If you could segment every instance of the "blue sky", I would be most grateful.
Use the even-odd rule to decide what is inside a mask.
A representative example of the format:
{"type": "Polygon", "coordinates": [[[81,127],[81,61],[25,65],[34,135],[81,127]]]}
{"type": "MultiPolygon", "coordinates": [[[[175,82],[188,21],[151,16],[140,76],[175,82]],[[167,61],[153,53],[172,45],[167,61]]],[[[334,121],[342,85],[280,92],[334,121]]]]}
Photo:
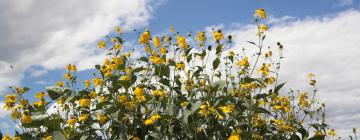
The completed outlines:
{"type": "MultiPolygon", "coordinates": [[[[96,49],[96,41],[111,33],[112,29],[120,23],[129,32],[128,39],[133,39],[136,35],[129,30],[135,29],[142,30],[147,27],[154,33],[160,34],[167,31],[170,26],[174,26],[180,33],[195,32],[211,26],[221,25],[239,38],[239,42],[246,42],[241,38],[249,32],[245,27],[253,23],[253,11],[259,8],[264,8],[270,16],[269,20],[278,21],[270,24],[270,28],[274,27],[273,32],[277,39],[284,40],[293,50],[288,51],[288,55],[299,54],[303,49],[313,53],[306,53],[308,59],[297,57],[290,58],[284,66],[290,69],[284,72],[283,79],[295,83],[305,79],[297,77],[286,77],[291,73],[304,74],[310,72],[312,68],[321,75],[319,81],[323,81],[324,92],[330,93],[325,96],[321,96],[323,100],[330,102],[330,115],[336,116],[331,118],[335,123],[334,127],[345,132],[344,124],[352,124],[351,122],[360,120],[356,118],[351,118],[347,121],[342,118],[350,118],[339,114],[344,114],[351,116],[359,116],[359,109],[340,111],[355,104],[360,100],[357,91],[360,89],[350,84],[338,88],[327,88],[339,83],[329,82],[342,71],[335,68],[329,69],[331,63],[335,63],[332,58],[316,61],[310,58],[315,55],[328,55],[344,59],[350,68],[360,68],[360,65],[352,61],[357,58],[351,56],[360,54],[360,50],[354,47],[359,39],[359,30],[343,29],[344,25],[354,25],[349,19],[353,18],[354,22],[360,21],[359,0],[239,0],[226,0],[220,1],[206,0],[125,0],[104,2],[105,4],[99,4],[99,2],[88,2],[86,7],[79,3],[68,0],[58,3],[59,7],[52,7],[52,2],[23,2],[16,0],[11,2],[0,0],[0,31],[0,56],[0,100],[3,100],[3,96],[10,91],[5,88],[12,85],[19,85],[31,87],[31,91],[27,96],[31,97],[34,93],[44,90],[46,86],[52,85],[57,81],[62,80],[65,63],[80,64],[80,81],[91,77],[93,63],[99,63],[104,53],[96,49]],[[353,36],[346,36],[341,40],[335,42],[336,46],[330,46],[321,42],[321,36],[319,40],[312,33],[296,36],[296,30],[312,31],[319,28],[318,34],[332,41],[337,39],[336,33],[342,33],[348,31],[353,36]],[[341,101],[334,100],[335,95],[340,92],[339,89],[343,89],[344,100],[350,100],[348,104],[341,105],[341,101]],[[293,33],[292,39],[284,34],[284,30],[293,33]],[[292,45],[292,41],[297,39],[304,42],[292,45]],[[326,53],[320,50],[327,47],[332,50],[326,53]],[[339,46],[348,50],[343,49],[337,54],[332,52],[340,50],[339,46]],[[291,20],[282,20],[283,17],[291,17],[291,20]],[[9,65],[14,65],[14,70],[8,68],[9,65]],[[50,14],[42,14],[46,10],[50,14]],[[328,29],[319,29],[326,26],[328,29]],[[20,42],[18,38],[24,38],[20,42]]],[[[2,132],[13,133],[14,127],[10,120],[0,114],[0,124],[2,132]]],[[[353,84],[359,82],[360,75],[350,71],[344,73],[348,77],[341,81],[353,84]]],[[[302,89],[303,85],[292,84],[302,89]]],[[[359,123],[352,126],[360,128],[359,123]]],[[[0,113],[5,113],[1,108],[0,113]]]]}

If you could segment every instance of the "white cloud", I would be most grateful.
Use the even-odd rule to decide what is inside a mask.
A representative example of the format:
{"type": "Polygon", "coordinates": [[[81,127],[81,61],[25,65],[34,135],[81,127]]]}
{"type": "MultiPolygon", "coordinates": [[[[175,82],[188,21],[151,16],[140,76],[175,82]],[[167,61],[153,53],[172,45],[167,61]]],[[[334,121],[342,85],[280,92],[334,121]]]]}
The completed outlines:
{"type": "Polygon", "coordinates": [[[84,60],[92,60],[84,64],[80,65],[78,69],[81,70],[92,68],[94,63],[100,62],[104,53],[97,49],[95,42],[111,32],[116,26],[120,25],[126,30],[131,30],[138,27],[146,26],[151,16],[154,6],[165,1],[163,0],[109,0],[105,1],[91,0],[80,0],[76,1],[70,0],[58,1],[54,0],[40,1],[28,0],[30,1],[15,0],[11,1],[0,1],[0,34],[0,92],[7,86],[18,84],[23,77],[23,73],[30,67],[34,65],[42,67],[43,71],[33,73],[34,76],[39,76],[46,70],[51,70],[64,67],[67,63],[78,64],[84,60]],[[10,69],[10,65],[14,65],[14,69],[10,69]]]}
{"type": "MultiPolygon", "coordinates": [[[[287,82],[286,90],[290,88],[304,90],[309,90],[306,74],[314,72],[317,76],[319,92],[318,96],[320,100],[327,103],[328,121],[331,127],[339,130],[340,134],[346,137],[351,131],[352,127],[360,128],[360,108],[357,107],[360,100],[360,73],[358,72],[360,65],[358,57],[360,54],[360,49],[358,41],[360,40],[360,28],[357,27],[360,20],[360,11],[356,10],[348,10],[335,15],[323,17],[309,17],[303,20],[294,20],[281,22],[273,25],[267,35],[266,44],[276,48],[276,42],[279,41],[284,45],[284,53],[285,58],[282,64],[280,79],[287,82]]],[[[239,49],[245,47],[248,52],[254,52],[254,47],[245,42],[247,41],[256,40],[255,31],[256,27],[248,25],[241,28],[236,27],[230,30],[234,36],[235,48],[239,49]]]]}
{"type": "Polygon", "coordinates": [[[353,4],[353,0],[337,0],[339,4],[339,6],[343,6],[352,5],[353,4]]]}

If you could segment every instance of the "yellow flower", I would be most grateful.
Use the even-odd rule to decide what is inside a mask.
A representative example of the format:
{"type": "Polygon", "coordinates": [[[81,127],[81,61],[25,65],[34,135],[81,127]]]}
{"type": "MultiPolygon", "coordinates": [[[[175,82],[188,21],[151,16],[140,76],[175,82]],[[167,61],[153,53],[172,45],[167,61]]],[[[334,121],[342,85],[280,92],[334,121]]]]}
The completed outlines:
{"type": "Polygon", "coordinates": [[[189,46],[186,41],[185,37],[181,36],[175,36],[175,37],[177,40],[177,45],[182,48],[185,49],[187,49],[189,46]]]}
{"type": "Polygon", "coordinates": [[[144,96],[135,96],[136,101],[140,103],[141,102],[142,102],[146,101],[146,97],[144,96]]]}
{"type": "Polygon", "coordinates": [[[17,94],[21,94],[25,92],[24,88],[16,87],[15,89],[17,94]]]}
{"type": "Polygon", "coordinates": [[[123,34],[122,29],[121,27],[117,27],[116,26],[115,31],[121,34],[122,32],[123,34]]]}
{"type": "Polygon", "coordinates": [[[308,93],[306,92],[302,93],[301,93],[298,98],[298,101],[300,105],[300,107],[307,107],[311,104],[310,103],[308,100],[308,93]]]}
{"type": "Polygon", "coordinates": [[[132,109],[134,108],[134,103],[132,102],[126,102],[123,104],[127,107],[125,108],[132,109]]]}
{"type": "Polygon", "coordinates": [[[104,65],[110,65],[111,63],[112,62],[108,59],[105,59],[104,61],[104,65]]]}
{"type": "Polygon", "coordinates": [[[107,120],[108,118],[104,115],[102,114],[98,114],[97,116],[97,120],[101,123],[99,124],[104,124],[107,120]]]}
{"type": "Polygon", "coordinates": [[[154,90],[153,92],[152,90],[152,95],[157,96],[164,97],[165,95],[164,91],[162,90],[154,90]]]}
{"type": "Polygon", "coordinates": [[[180,106],[185,107],[190,103],[186,101],[183,102],[182,103],[181,101],[180,106]]]}
{"type": "Polygon", "coordinates": [[[90,84],[90,80],[85,80],[84,83],[86,88],[89,88],[91,83],[90,84]]]}
{"type": "Polygon", "coordinates": [[[123,60],[121,58],[117,57],[113,57],[112,60],[113,63],[117,65],[121,65],[123,62],[123,60]]]}
{"type": "Polygon", "coordinates": [[[91,81],[94,83],[94,86],[101,86],[103,84],[103,80],[100,78],[95,78],[91,81]]]}
{"type": "Polygon", "coordinates": [[[117,41],[117,39],[115,38],[111,38],[111,42],[116,43],[117,41]]]}
{"type": "Polygon", "coordinates": [[[72,117],[72,118],[67,121],[67,124],[71,126],[74,126],[76,122],[77,122],[75,118],[72,117]]]}
{"type": "Polygon", "coordinates": [[[25,124],[27,124],[32,122],[32,120],[31,116],[27,113],[23,113],[21,117],[21,122],[25,124]]]}
{"type": "Polygon", "coordinates": [[[306,76],[310,79],[313,79],[315,76],[315,74],[311,73],[310,73],[306,76]]]}
{"type": "Polygon", "coordinates": [[[222,106],[218,108],[220,109],[225,113],[229,113],[233,112],[233,111],[235,107],[235,105],[225,105],[227,106],[222,106]]]}
{"type": "Polygon", "coordinates": [[[204,43],[202,42],[206,41],[206,37],[205,32],[198,32],[196,37],[197,38],[195,39],[201,43],[204,43]]]}
{"type": "Polygon", "coordinates": [[[150,56],[150,61],[154,63],[159,65],[164,63],[164,60],[160,57],[157,56],[157,55],[154,55],[150,56]]]}
{"type": "Polygon", "coordinates": [[[70,73],[66,73],[64,76],[65,79],[70,79],[72,77],[70,73]]]}
{"type": "Polygon", "coordinates": [[[66,68],[69,72],[70,70],[71,72],[72,66],[71,64],[67,64],[66,67],[66,68]]]}
{"type": "Polygon", "coordinates": [[[224,37],[222,32],[220,31],[222,30],[220,30],[213,32],[214,41],[215,39],[217,42],[223,39],[224,37]]]}
{"type": "Polygon", "coordinates": [[[279,110],[283,108],[284,107],[280,105],[276,105],[272,107],[275,109],[273,110],[279,110]]]}
{"type": "Polygon", "coordinates": [[[151,125],[156,121],[161,118],[158,114],[155,114],[153,115],[148,119],[145,120],[144,123],[146,126],[151,125]]]}
{"type": "Polygon", "coordinates": [[[228,56],[229,57],[234,57],[235,55],[236,54],[232,51],[229,51],[228,56]]]}
{"type": "Polygon", "coordinates": [[[336,135],[336,133],[334,129],[331,129],[328,131],[328,135],[332,137],[335,137],[336,135]]]}
{"type": "Polygon", "coordinates": [[[22,99],[21,98],[20,103],[22,106],[27,106],[29,104],[28,100],[24,99],[22,99]]]}
{"type": "Polygon", "coordinates": [[[240,136],[238,135],[240,134],[235,133],[231,134],[231,136],[227,139],[230,140],[241,140],[240,136]]]}
{"type": "Polygon", "coordinates": [[[263,24],[259,25],[258,29],[260,32],[264,32],[268,30],[268,26],[266,25],[263,24]]]}
{"type": "Polygon", "coordinates": [[[85,99],[80,99],[79,102],[80,107],[89,107],[90,105],[90,99],[84,98],[85,99]]]}
{"type": "Polygon", "coordinates": [[[129,67],[127,67],[126,69],[125,67],[125,72],[129,75],[133,72],[133,68],[129,67]]]}
{"type": "Polygon", "coordinates": [[[99,99],[99,103],[106,101],[107,101],[107,97],[105,96],[100,96],[99,99]]]}
{"type": "Polygon", "coordinates": [[[214,112],[216,109],[215,109],[211,106],[209,102],[206,102],[206,103],[200,106],[199,115],[203,117],[206,117],[214,112]]]}
{"type": "Polygon", "coordinates": [[[41,107],[39,106],[45,106],[47,102],[46,103],[45,99],[41,98],[43,99],[40,99],[40,101],[34,103],[34,105],[41,107]]]}
{"type": "Polygon", "coordinates": [[[146,46],[145,48],[145,52],[147,52],[147,53],[151,51],[151,47],[150,46],[146,46]]]}
{"type": "Polygon", "coordinates": [[[43,140],[53,140],[53,136],[48,136],[42,139],[43,140]]]}
{"type": "Polygon", "coordinates": [[[136,87],[133,93],[134,93],[135,96],[143,96],[144,94],[144,89],[141,87],[136,87]]]}
{"type": "Polygon", "coordinates": [[[156,121],[162,117],[160,116],[156,113],[149,118],[152,119],[154,121],[156,121]]]}
{"type": "Polygon", "coordinates": [[[128,52],[123,55],[127,58],[130,57],[132,53],[130,52],[128,52]]]}
{"type": "Polygon", "coordinates": [[[35,98],[42,99],[45,97],[45,93],[43,92],[38,92],[37,94],[36,92],[35,98]]]}
{"type": "Polygon", "coordinates": [[[123,46],[119,43],[114,43],[113,49],[114,48],[116,50],[120,50],[122,47],[123,46]]]}
{"type": "Polygon", "coordinates": [[[150,119],[146,119],[144,122],[144,123],[146,126],[151,125],[154,123],[154,120],[150,119]]]}
{"type": "Polygon", "coordinates": [[[270,71],[269,66],[270,68],[271,64],[266,65],[264,62],[262,66],[259,70],[258,68],[258,72],[261,72],[264,77],[268,76],[270,71]]]}
{"type": "Polygon", "coordinates": [[[12,117],[15,121],[15,119],[19,119],[21,117],[21,113],[19,111],[16,110],[12,111],[11,116],[11,119],[12,117]]]}
{"type": "Polygon", "coordinates": [[[97,95],[95,91],[91,91],[89,94],[89,96],[91,99],[95,99],[97,95]]]}
{"type": "Polygon", "coordinates": [[[254,16],[261,19],[265,19],[266,17],[266,13],[264,9],[260,8],[261,9],[257,9],[255,12],[254,16]]]}
{"type": "Polygon", "coordinates": [[[180,62],[178,63],[177,63],[175,67],[176,67],[177,70],[184,70],[185,68],[185,63],[184,62],[180,62]]]}
{"type": "Polygon", "coordinates": [[[322,131],[320,130],[317,131],[316,130],[314,135],[316,136],[320,136],[324,135],[322,131]]]}
{"type": "Polygon", "coordinates": [[[130,81],[130,77],[127,75],[122,75],[120,78],[121,81],[130,81]]]}
{"type": "Polygon", "coordinates": [[[98,44],[98,46],[100,49],[105,48],[106,44],[105,41],[100,41],[98,44]]]}
{"type": "Polygon", "coordinates": [[[166,47],[162,47],[160,50],[160,53],[163,55],[167,54],[167,52],[168,52],[166,47]]]}
{"type": "Polygon", "coordinates": [[[141,34],[143,35],[140,35],[139,39],[139,43],[142,44],[148,44],[149,40],[151,37],[150,32],[148,31],[146,31],[141,34]]]}
{"type": "Polygon", "coordinates": [[[16,136],[12,139],[15,140],[20,140],[22,139],[18,136],[16,136]]]}
{"type": "Polygon", "coordinates": [[[265,83],[269,84],[273,84],[276,79],[275,77],[267,77],[269,78],[265,78],[265,83]]]}
{"type": "Polygon", "coordinates": [[[6,134],[5,137],[2,138],[2,140],[12,140],[11,136],[8,134],[6,134]]]}
{"type": "Polygon", "coordinates": [[[118,100],[121,104],[122,103],[126,102],[127,98],[125,95],[122,95],[118,96],[118,100]]]}
{"type": "Polygon", "coordinates": [[[161,42],[159,37],[154,37],[153,44],[155,47],[160,47],[161,46],[161,42]]]}
{"type": "Polygon", "coordinates": [[[76,65],[72,65],[71,69],[69,70],[74,72],[78,70],[77,69],[76,65]]]}
{"type": "Polygon", "coordinates": [[[79,122],[84,122],[88,119],[89,115],[90,114],[82,114],[78,119],[79,122]]]}
{"type": "Polygon", "coordinates": [[[8,104],[8,103],[11,104],[15,103],[16,101],[17,96],[14,94],[10,95],[6,95],[5,98],[5,103],[8,104]]]}
{"type": "Polygon", "coordinates": [[[248,58],[249,57],[245,57],[237,63],[238,66],[246,68],[250,66],[250,64],[248,58]]]}
{"type": "Polygon", "coordinates": [[[56,86],[61,87],[65,86],[64,85],[64,82],[62,81],[60,81],[56,83],[56,86]]]}

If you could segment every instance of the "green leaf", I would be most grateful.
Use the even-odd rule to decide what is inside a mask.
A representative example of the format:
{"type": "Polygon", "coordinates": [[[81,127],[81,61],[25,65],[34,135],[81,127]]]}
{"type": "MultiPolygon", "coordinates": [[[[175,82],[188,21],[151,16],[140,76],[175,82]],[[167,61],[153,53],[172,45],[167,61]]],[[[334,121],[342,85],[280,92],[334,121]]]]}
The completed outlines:
{"type": "Polygon", "coordinates": [[[266,108],[259,107],[255,107],[254,110],[256,113],[264,113],[270,115],[271,115],[271,112],[265,109],[266,108]]]}
{"type": "Polygon", "coordinates": [[[53,87],[46,87],[46,89],[50,98],[53,100],[55,100],[62,96],[63,95],[67,93],[67,94],[71,94],[73,92],[70,89],[56,86],[51,86],[53,87]]]}
{"type": "Polygon", "coordinates": [[[213,68],[214,70],[217,69],[220,63],[220,59],[218,58],[216,58],[213,62],[213,68]]]}
{"type": "Polygon", "coordinates": [[[191,54],[187,56],[187,62],[189,63],[192,58],[192,54],[191,54]]]}
{"type": "Polygon", "coordinates": [[[219,55],[222,51],[223,45],[221,44],[219,44],[216,49],[216,55],[219,55]]]}
{"type": "Polygon", "coordinates": [[[304,139],[308,137],[309,136],[309,132],[305,129],[304,129],[302,125],[300,129],[298,129],[298,131],[301,135],[302,139],[304,139]]]}
{"type": "Polygon", "coordinates": [[[199,66],[197,66],[197,70],[193,73],[193,77],[198,77],[201,71],[203,71],[203,68],[199,66]]]}
{"type": "Polygon", "coordinates": [[[324,140],[325,139],[325,135],[316,135],[312,137],[307,140],[324,140]]]}
{"type": "Polygon", "coordinates": [[[287,83],[285,82],[281,84],[276,86],[274,90],[274,93],[278,94],[280,89],[287,83]]]}
{"type": "Polygon", "coordinates": [[[139,72],[145,70],[145,68],[141,66],[142,67],[138,67],[133,70],[134,73],[139,72]]]}
{"type": "Polygon", "coordinates": [[[23,123],[22,126],[24,126],[26,128],[38,128],[46,122],[48,118],[46,114],[39,113],[35,113],[31,115],[32,117],[32,122],[30,123],[23,123]]]}
{"type": "Polygon", "coordinates": [[[23,87],[24,93],[30,90],[30,88],[28,87],[23,87]]]}
{"type": "Polygon", "coordinates": [[[249,43],[257,46],[257,44],[251,41],[245,41],[249,43]]]}
{"type": "Polygon", "coordinates": [[[201,102],[197,102],[195,103],[191,103],[191,107],[192,113],[196,112],[202,104],[201,102]]]}
{"type": "Polygon", "coordinates": [[[101,69],[101,66],[99,65],[95,65],[95,68],[99,70],[101,69]]]}
{"type": "Polygon", "coordinates": [[[160,79],[159,82],[167,86],[170,86],[170,80],[166,79],[160,79]]]}
{"type": "Polygon", "coordinates": [[[310,111],[304,110],[304,113],[310,116],[310,118],[314,118],[313,117],[316,112],[317,111],[310,111]]]}
{"type": "Polygon", "coordinates": [[[55,131],[54,133],[53,131],[53,139],[58,140],[65,140],[66,139],[64,135],[59,131],[55,131]]]}
{"type": "Polygon", "coordinates": [[[262,79],[260,78],[253,78],[249,77],[245,77],[240,80],[243,81],[245,83],[251,83],[255,81],[256,82],[260,83],[261,84],[262,83],[262,79]]]}
{"type": "Polygon", "coordinates": [[[149,59],[146,57],[142,57],[140,58],[139,59],[139,60],[147,63],[149,62],[149,59]]]}

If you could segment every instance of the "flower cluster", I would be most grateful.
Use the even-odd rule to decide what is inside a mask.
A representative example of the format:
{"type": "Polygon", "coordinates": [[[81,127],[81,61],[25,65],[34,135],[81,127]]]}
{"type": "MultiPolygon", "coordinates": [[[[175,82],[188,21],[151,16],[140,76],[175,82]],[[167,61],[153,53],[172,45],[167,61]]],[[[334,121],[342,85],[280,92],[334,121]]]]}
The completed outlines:
{"type": "Polygon", "coordinates": [[[66,66],[67,71],[63,81],[56,82],[55,86],[49,87],[43,92],[36,93],[37,101],[31,103],[22,95],[30,89],[16,87],[13,94],[6,94],[5,109],[10,110],[12,119],[19,125],[23,132],[12,138],[7,134],[2,140],[19,139],[42,138],[48,140],[55,138],[72,139],[129,139],[133,140],[142,139],[227,139],[231,140],[250,139],[321,139],[336,136],[335,130],[328,128],[325,119],[325,104],[321,104],[316,100],[317,88],[314,74],[309,74],[309,85],[313,88],[312,92],[290,90],[286,93],[283,88],[286,83],[280,83],[278,77],[280,68],[282,44],[278,43],[275,48],[280,51],[280,56],[276,56],[270,47],[266,50],[263,44],[268,27],[263,23],[266,18],[266,13],[264,9],[257,9],[254,15],[258,30],[256,34],[259,40],[255,42],[248,41],[255,47],[249,48],[256,50],[256,54],[247,54],[245,49],[236,48],[232,46],[232,36],[219,29],[209,32],[198,32],[194,37],[190,34],[182,35],[172,27],[169,34],[161,36],[153,36],[149,30],[139,33],[138,43],[140,47],[131,51],[126,51],[124,34],[120,26],[115,29],[116,36],[98,42],[99,49],[108,49],[108,53],[102,65],[96,65],[97,73],[94,73],[94,78],[78,82],[77,69],[75,65],[70,64],[66,66]],[[141,50],[143,55],[136,58],[132,56],[134,50],[141,50]]]}

